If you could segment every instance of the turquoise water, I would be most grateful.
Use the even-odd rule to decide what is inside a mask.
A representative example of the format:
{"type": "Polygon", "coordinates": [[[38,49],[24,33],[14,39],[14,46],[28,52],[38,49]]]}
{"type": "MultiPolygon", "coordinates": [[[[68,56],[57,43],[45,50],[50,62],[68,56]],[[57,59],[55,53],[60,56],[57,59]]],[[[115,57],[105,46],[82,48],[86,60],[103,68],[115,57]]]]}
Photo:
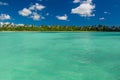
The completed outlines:
{"type": "Polygon", "coordinates": [[[62,33],[54,32],[55,33],[46,32],[40,33],[42,32],[0,32],[0,80],[120,80],[120,33],[118,32],[113,33],[111,32],[60,32],[62,33]]]}

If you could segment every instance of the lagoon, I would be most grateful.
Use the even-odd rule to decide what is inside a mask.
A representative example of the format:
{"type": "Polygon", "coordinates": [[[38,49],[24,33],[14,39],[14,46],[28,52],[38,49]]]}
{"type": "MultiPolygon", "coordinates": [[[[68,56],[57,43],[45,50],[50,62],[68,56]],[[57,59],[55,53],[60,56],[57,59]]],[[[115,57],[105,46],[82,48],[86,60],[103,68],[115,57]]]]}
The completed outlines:
{"type": "Polygon", "coordinates": [[[120,80],[120,32],[0,32],[0,80],[120,80]]]}

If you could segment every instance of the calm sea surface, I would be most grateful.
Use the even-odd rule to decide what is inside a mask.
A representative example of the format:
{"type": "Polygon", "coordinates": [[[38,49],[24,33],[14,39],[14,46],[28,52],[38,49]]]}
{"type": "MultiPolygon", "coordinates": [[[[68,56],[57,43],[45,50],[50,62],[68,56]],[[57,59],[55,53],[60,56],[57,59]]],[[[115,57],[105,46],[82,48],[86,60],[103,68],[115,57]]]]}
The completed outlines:
{"type": "Polygon", "coordinates": [[[118,32],[113,33],[111,32],[60,32],[62,33],[56,32],[51,33],[49,32],[0,32],[0,80],[120,80],[120,33],[118,32]]]}

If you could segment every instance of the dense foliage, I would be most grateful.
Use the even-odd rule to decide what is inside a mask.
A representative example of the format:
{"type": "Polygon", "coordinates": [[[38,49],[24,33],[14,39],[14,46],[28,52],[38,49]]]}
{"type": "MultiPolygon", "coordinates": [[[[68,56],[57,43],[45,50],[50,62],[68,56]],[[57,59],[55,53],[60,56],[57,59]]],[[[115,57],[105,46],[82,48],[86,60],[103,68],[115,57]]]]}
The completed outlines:
{"type": "Polygon", "coordinates": [[[45,25],[39,26],[34,26],[30,25],[32,26],[28,25],[20,26],[14,25],[14,26],[9,24],[7,25],[3,25],[0,27],[0,31],[120,31],[120,27],[112,26],[108,27],[110,26],[96,25],[98,26],[43,26],[45,25]]]}

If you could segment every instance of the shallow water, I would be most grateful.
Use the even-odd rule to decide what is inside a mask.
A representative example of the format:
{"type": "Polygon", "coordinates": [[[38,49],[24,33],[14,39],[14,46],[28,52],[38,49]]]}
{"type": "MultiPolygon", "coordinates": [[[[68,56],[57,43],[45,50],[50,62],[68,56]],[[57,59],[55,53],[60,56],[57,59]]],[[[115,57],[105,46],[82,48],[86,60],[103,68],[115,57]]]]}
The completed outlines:
{"type": "Polygon", "coordinates": [[[120,33],[118,32],[113,33],[111,32],[60,32],[62,33],[56,32],[51,33],[49,32],[0,32],[0,80],[120,80],[120,33]]]}

